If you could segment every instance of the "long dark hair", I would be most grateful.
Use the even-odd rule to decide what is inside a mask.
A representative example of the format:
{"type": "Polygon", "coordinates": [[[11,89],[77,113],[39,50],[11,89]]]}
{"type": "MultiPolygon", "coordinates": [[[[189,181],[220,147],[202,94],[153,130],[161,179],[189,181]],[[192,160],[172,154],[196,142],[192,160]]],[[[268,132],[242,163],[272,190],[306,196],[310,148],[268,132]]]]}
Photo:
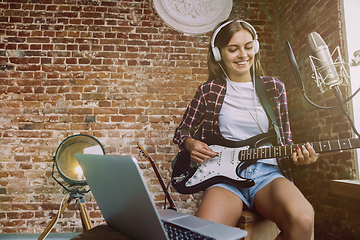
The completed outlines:
{"type": "MultiPolygon", "coordinates": [[[[256,34],[250,26],[246,23],[241,21],[236,21],[239,19],[234,19],[232,20],[227,20],[221,23],[216,27],[214,32],[222,25],[227,22],[231,22],[230,23],[222,27],[216,36],[214,42],[214,46],[216,46],[219,50],[224,47],[228,44],[235,33],[241,29],[245,29],[249,31],[255,40],[256,34]]],[[[212,49],[211,42],[210,44],[207,58],[208,64],[209,80],[217,78],[221,78],[222,75],[224,75],[223,71],[219,65],[220,63],[225,71],[227,71],[224,65],[222,60],[219,62],[215,61],[212,49]]],[[[254,64],[251,69],[251,75],[255,64],[255,76],[265,75],[260,62],[260,54],[259,52],[255,54],[254,64]]]]}

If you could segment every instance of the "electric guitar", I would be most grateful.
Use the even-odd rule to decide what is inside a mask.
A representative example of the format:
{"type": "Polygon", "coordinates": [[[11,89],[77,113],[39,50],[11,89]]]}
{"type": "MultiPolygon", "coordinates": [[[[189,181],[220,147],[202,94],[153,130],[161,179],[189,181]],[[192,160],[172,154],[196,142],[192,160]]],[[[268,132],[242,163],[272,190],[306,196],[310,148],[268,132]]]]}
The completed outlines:
{"type": "MultiPolygon", "coordinates": [[[[254,185],[254,181],[240,176],[241,171],[257,161],[258,159],[275,158],[288,156],[292,156],[293,152],[300,146],[305,144],[299,144],[280,146],[264,146],[264,144],[271,142],[276,138],[272,133],[264,133],[243,141],[231,141],[223,139],[212,139],[206,142],[213,151],[217,153],[215,157],[206,161],[200,165],[195,163],[190,160],[190,153],[186,150],[180,151],[174,159],[172,178],[174,179],[173,186],[176,191],[183,194],[190,194],[202,191],[215,184],[220,183],[225,183],[233,185],[237,187],[250,187],[254,185]]],[[[318,153],[360,148],[360,139],[344,139],[340,140],[335,140],[316,142],[310,143],[314,150],[318,153]]]]}

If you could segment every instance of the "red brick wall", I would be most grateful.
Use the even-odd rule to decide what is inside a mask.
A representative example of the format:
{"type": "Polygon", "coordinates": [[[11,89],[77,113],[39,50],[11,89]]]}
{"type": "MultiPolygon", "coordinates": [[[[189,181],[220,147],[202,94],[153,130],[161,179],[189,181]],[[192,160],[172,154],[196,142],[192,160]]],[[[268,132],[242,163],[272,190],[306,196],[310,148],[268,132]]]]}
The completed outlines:
{"type": "MultiPolygon", "coordinates": [[[[166,26],[153,9],[150,1],[70,1],[46,0],[20,1],[1,1],[0,6],[0,50],[1,132],[0,183],[2,187],[0,210],[0,225],[3,232],[42,232],[56,213],[63,196],[62,189],[51,176],[54,155],[59,145],[69,136],[79,133],[88,134],[97,138],[104,146],[107,154],[134,155],[140,160],[151,191],[158,206],[162,206],[164,196],[148,161],[140,155],[135,143],[140,142],[156,161],[166,182],[170,175],[170,163],[178,149],[172,142],[173,133],[198,85],[207,79],[206,57],[210,33],[199,36],[187,36],[166,26]]],[[[263,48],[262,52],[264,61],[270,66],[270,74],[276,73],[278,58],[273,46],[275,35],[271,30],[273,23],[271,14],[266,9],[273,9],[273,3],[265,4],[254,1],[235,1],[232,17],[237,16],[250,21],[258,30],[263,48]]],[[[66,210],[63,217],[55,227],[55,232],[81,230],[79,212],[72,203],[66,210]]],[[[200,194],[181,195],[171,192],[180,210],[191,214],[195,211],[200,194]]],[[[104,221],[90,192],[84,196],[93,225],[104,221]]]]}
{"type": "MultiPolygon", "coordinates": [[[[148,161],[139,155],[136,142],[140,142],[148,151],[159,167],[161,173],[167,183],[171,174],[170,163],[178,149],[172,142],[173,133],[198,85],[207,79],[206,57],[210,33],[198,36],[187,36],[170,28],[161,20],[152,7],[151,1],[125,0],[112,1],[88,0],[8,0],[2,0],[0,4],[0,138],[1,145],[0,166],[0,232],[42,232],[57,212],[63,195],[62,189],[51,176],[54,155],[59,145],[68,137],[77,133],[88,134],[97,138],[103,145],[108,155],[133,155],[139,159],[149,186],[157,205],[162,207],[164,196],[148,161]]],[[[267,74],[278,77],[286,83],[288,92],[291,118],[295,142],[351,136],[344,118],[339,125],[333,116],[342,116],[339,111],[319,111],[312,108],[299,96],[283,47],[283,41],[290,40],[299,61],[308,67],[308,51],[305,45],[307,33],[317,30],[331,47],[341,44],[338,24],[339,18],[337,1],[283,1],[235,0],[231,17],[237,16],[250,22],[257,29],[261,46],[261,59],[267,74]],[[322,14],[327,17],[318,18],[322,14]]],[[[335,218],[324,218],[337,212],[342,201],[351,202],[332,195],[328,187],[332,179],[351,175],[352,156],[344,154],[340,157],[324,159],[299,175],[297,182],[317,211],[317,234],[321,240],[328,234],[340,232],[348,227],[338,227],[335,218]]],[[[54,231],[81,231],[79,212],[72,203],[56,225],[54,231]]],[[[180,211],[193,214],[202,194],[181,195],[171,192],[180,211]]],[[[104,221],[92,196],[89,192],[84,198],[94,226],[104,221]]],[[[332,101],[332,94],[319,97],[322,102],[332,101]]],[[[347,211],[347,220],[359,218],[347,211]]]]}
{"type": "MultiPolygon", "coordinates": [[[[73,134],[82,133],[96,137],[103,145],[108,155],[122,154],[135,156],[142,161],[145,175],[157,203],[161,205],[164,197],[154,174],[147,160],[139,155],[136,143],[140,141],[157,162],[164,178],[169,180],[170,163],[178,148],[172,144],[173,132],[197,86],[206,79],[206,66],[205,62],[209,36],[186,36],[166,26],[156,14],[150,1],[77,1],[45,0],[19,1],[0,1],[0,61],[1,123],[0,138],[1,144],[0,171],[2,191],[0,198],[0,227],[2,232],[42,232],[56,213],[63,196],[62,189],[51,176],[54,155],[61,142],[73,134]]],[[[73,201],[55,227],[56,232],[82,230],[78,212],[73,201]]],[[[104,220],[90,193],[84,196],[90,217],[95,226],[104,220]]],[[[191,213],[197,203],[192,196],[176,196],[180,208],[191,213]]]]}

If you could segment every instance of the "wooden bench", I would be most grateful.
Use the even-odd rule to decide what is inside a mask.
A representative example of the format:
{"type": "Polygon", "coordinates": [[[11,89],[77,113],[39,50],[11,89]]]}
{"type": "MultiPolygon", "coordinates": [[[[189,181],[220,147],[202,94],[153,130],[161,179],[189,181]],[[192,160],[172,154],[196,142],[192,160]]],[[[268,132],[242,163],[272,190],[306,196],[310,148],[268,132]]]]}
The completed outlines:
{"type": "Polygon", "coordinates": [[[252,211],[247,211],[243,210],[242,215],[238,224],[238,227],[246,231],[247,231],[248,235],[242,240],[274,240],[278,234],[279,233],[279,229],[277,227],[275,223],[263,217],[263,216],[256,212],[252,211]]]}
{"type": "MultiPolygon", "coordinates": [[[[247,211],[243,210],[242,215],[239,222],[237,227],[238,227],[246,231],[247,231],[248,235],[244,238],[241,240],[274,240],[276,237],[280,232],[275,223],[264,217],[258,213],[254,211],[247,211]]],[[[314,238],[314,234],[313,232],[311,239],[313,240],[314,238]]]]}

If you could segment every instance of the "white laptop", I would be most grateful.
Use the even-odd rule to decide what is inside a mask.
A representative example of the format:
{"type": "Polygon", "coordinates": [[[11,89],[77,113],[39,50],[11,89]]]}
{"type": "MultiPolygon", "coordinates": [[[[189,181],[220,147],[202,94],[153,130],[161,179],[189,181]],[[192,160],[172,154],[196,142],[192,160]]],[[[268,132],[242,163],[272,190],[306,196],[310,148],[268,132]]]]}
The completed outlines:
{"type": "MultiPolygon", "coordinates": [[[[149,191],[141,173],[137,160],[133,157],[84,154],[80,154],[76,153],[75,155],[84,173],[86,180],[89,185],[97,203],[107,224],[135,240],[170,240],[165,229],[166,222],[191,230],[212,239],[226,240],[235,239],[241,239],[247,235],[246,231],[236,228],[208,221],[170,209],[162,210],[157,210],[153,202],[149,191]]],[[[204,237],[193,237],[189,239],[207,239],[204,237]]]]}

